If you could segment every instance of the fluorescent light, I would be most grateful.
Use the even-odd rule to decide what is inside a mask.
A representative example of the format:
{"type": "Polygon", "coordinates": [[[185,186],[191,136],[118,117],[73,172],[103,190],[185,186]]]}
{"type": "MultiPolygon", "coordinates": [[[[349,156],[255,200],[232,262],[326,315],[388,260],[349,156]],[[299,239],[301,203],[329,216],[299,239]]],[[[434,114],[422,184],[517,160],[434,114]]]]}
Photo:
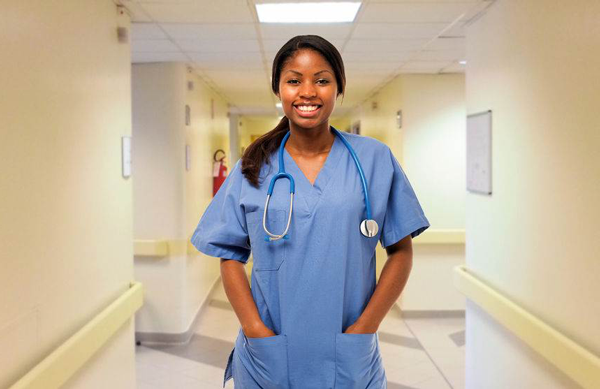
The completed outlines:
{"type": "Polygon", "coordinates": [[[260,22],[265,23],[321,23],[344,22],[353,22],[361,4],[360,2],[327,2],[313,3],[308,2],[304,3],[278,3],[256,4],[256,8],[258,16],[260,22]]]}
{"type": "Polygon", "coordinates": [[[459,61],[459,64],[464,65],[466,65],[467,61],[465,60],[461,60],[463,61],[459,61]]]}
{"type": "Polygon", "coordinates": [[[278,108],[282,108],[282,103],[280,102],[278,103],[276,103],[276,107],[278,108]]]}

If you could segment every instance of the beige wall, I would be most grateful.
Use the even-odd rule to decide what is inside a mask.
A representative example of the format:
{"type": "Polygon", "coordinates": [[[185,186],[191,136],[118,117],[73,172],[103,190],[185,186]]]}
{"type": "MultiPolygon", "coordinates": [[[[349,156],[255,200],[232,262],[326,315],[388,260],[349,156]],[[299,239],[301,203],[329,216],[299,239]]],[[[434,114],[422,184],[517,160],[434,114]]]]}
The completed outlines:
{"type": "MultiPolygon", "coordinates": [[[[600,240],[598,195],[600,191],[600,120],[598,114],[598,102],[600,86],[600,3],[593,1],[534,0],[530,1],[504,0],[495,3],[486,15],[467,29],[467,113],[493,110],[493,192],[491,196],[467,194],[467,265],[475,274],[560,331],[599,355],[600,351],[598,296],[600,292],[600,240]]],[[[518,387],[570,388],[575,386],[486,315],[474,306],[470,306],[467,315],[467,388],[491,387],[495,388],[518,387]]]]}
{"type": "MultiPolygon", "coordinates": [[[[397,77],[383,88],[374,96],[357,107],[350,115],[351,123],[361,122],[361,134],[375,138],[387,144],[401,164],[431,224],[430,229],[423,234],[436,230],[463,230],[465,206],[465,77],[461,74],[427,75],[411,75],[405,74],[397,77]],[[402,110],[402,129],[397,128],[397,110],[402,110]]],[[[414,262],[411,275],[399,302],[403,310],[460,310],[465,308],[465,299],[453,286],[452,270],[454,266],[464,263],[464,244],[440,245],[422,245],[416,237],[414,248],[414,262]]],[[[386,255],[385,250],[378,246],[378,269],[382,268],[386,255]]]]}
{"type": "MultiPolygon", "coordinates": [[[[0,106],[1,155],[0,176],[0,239],[2,246],[0,257],[0,387],[6,387],[21,376],[79,329],[128,288],[133,277],[132,244],[132,181],[121,176],[121,137],[131,134],[130,67],[130,45],[117,43],[116,25],[129,26],[127,16],[118,16],[115,4],[110,0],[49,2],[48,1],[2,2],[0,44],[4,56],[0,64],[0,83],[3,97],[0,106]]],[[[135,388],[135,371],[133,325],[130,320],[65,387],[70,388],[135,388]]]]}
{"type": "MultiPolygon", "coordinates": [[[[133,64],[133,117],[134,223],[134,239],[171,240],[185,243],[192,234],[204,210],[212,198],[212,163],[214,151],[220,148],[227,151],[229,147],[227,105],[195,75],[189,72],[184,64],[178,63],[133,64]],[[185,144],[191,147],[191,168],[187,172],[185,168],[185,144]],[[187,127],[185,123],[185,104],[191,107],[191,123],[187,127]],[[193,90],[188,90],[188,81],[193,83],[193,90]]],[[[136,278],[145,284],[146,290],[146,304],[137,314],[136,331],[147,333],[180,334],[188,330],[199,309],[219,275],[218,259],[195,253],[189,255],[181,254],[160,258],[136,257],[135,268],[136,278]]]]}

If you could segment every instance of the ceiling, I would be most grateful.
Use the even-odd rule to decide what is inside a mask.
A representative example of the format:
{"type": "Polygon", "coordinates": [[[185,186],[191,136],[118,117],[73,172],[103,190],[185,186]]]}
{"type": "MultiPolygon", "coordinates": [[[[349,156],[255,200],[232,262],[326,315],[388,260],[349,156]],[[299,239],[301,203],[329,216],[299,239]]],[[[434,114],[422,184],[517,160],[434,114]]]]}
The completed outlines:
{"type": "Polygon", "coordinates": [[[281,115],[275,105],[277,99],[270,90],[270,77],[272,61],[279,48],[294,35],[315,34],[326,38],[340,50],[345,64],[347,79],[347,89],[342,106],[336,107],[336,114],[343,114],[375,93],[400,73],[449,73],[464,72],[464,66],[458,62],[465,59],[465,25],[483,13],[494,0],[415,0],[397,1],[391,0],[363,1],[354,22],[323,24],[259,24],[254,4],[279,2],[268,0],[118,0],[132,15],[131,39],[133,63],[183,61],[230,104],[232,112],[248,115],[281,115]]]}

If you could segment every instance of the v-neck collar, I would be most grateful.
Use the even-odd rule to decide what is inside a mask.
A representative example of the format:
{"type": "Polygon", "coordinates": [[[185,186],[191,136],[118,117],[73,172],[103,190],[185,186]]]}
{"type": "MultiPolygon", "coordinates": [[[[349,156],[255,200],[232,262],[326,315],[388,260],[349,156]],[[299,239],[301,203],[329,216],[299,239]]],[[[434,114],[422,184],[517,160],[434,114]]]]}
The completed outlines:
{"type": "Polygon", "coordinates": [[[334,134],[334,141],[326,159],[313,184],[306,177],[287,150],[284,147],[284,166],[286,171],[294,177],[297,189],[301,183],[302,190],[307,190],[317,195],[321,195],[325,189],[340,159],[340,154],[344,146],[338,136],[334,134]]]}

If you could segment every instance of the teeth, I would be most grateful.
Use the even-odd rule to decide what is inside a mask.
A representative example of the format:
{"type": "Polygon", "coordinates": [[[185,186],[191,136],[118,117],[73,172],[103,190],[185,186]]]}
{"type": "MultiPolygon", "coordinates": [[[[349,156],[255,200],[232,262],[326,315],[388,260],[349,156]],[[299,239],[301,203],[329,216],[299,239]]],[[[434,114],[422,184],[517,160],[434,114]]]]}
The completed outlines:
{"type": "Polygon", "coordinates": [[[319,107],[317,106],[297,106],[299,110],[306,112],[314,111],[315,110],[319,107]]]}

